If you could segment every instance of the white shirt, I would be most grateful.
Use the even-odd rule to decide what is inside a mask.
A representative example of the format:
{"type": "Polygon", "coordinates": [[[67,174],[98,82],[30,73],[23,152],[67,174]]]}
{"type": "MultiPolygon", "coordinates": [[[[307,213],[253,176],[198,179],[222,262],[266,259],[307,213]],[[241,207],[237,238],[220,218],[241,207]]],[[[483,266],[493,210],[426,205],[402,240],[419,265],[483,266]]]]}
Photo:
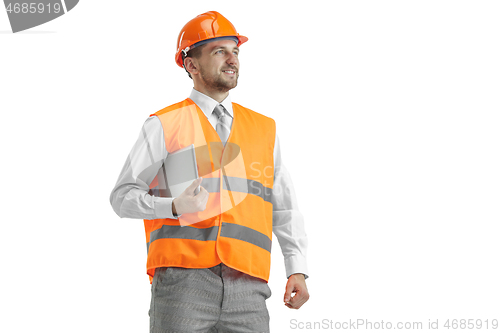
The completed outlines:
{"type": "MultiPolygon", "coordinates": [[[[174,198],[157,197],[149,194],[149,185],[156,175],[163,162],[168,155],[165,145],[163,128],[158,117],[152,116],[145,121],[140,134],[125,163],[110,196],[111,205],[118,216],[122,218],[151,219],[174,218],[172,211],[172,202],[174,198]]],[[[301,273],[308,277],[308,271],[306,262],[307,236],[305,232],[303,215],[299,212],[295,193],[291,179],[281,160],[281,156],[278,135],[276,135],[274,154],[274,183],[271,201],[273,205],[273,232],[278,239],[284,258],[287,277],[296,273],[301,273]]],[[[202,110],[215,130],[218,119],[212,111],[219,103],[213,99],[193,89],[189,98],[202,110]]],[[[221,104],[225,107],[230,116],[230,128],[232,124],[233,112],[232,103],[229,95],[221,104]]]]}

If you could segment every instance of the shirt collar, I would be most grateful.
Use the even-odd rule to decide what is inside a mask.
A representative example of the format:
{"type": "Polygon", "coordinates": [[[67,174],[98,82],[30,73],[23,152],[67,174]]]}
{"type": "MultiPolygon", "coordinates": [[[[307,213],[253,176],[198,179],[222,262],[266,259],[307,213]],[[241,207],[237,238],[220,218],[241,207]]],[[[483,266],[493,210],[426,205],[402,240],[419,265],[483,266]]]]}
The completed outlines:
{"type": "Polygon", "coordinates": [[[193,88],[189,98],[200,108],[208,119],[212,113],[214,109],[218,104],[222,104],[228,112],[231,117],[233,117],[233,111],[231,99],[229,95],[220,103],[208,96],[198,91],[193,88]]]}

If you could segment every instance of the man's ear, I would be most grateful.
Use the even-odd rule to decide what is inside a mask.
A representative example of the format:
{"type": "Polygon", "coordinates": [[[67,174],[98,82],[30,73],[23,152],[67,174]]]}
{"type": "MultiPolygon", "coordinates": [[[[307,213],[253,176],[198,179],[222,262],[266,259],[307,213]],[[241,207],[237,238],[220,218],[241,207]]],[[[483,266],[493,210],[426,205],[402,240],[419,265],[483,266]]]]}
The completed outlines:
{"type": "Polygon", "coordinates": [[[198,63],[195,58],[190,57],[186,57],[184,61],[185,70],[192,74],[196,74],[199,72],[199,68],[198,63]]]}

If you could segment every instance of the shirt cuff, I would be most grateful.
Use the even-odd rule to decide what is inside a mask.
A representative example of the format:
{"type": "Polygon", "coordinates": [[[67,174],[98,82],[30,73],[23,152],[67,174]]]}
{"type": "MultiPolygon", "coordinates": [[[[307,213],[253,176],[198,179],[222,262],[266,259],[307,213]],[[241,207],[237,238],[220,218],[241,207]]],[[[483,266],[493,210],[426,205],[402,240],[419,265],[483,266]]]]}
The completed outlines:
{"type": "Polygon", "coordinates": [[[285,267],[287,278],[287,279],[293,274],[300,273],[304,274],[305,279],[309,278],[306,259],[304,256],[300,255],[294,255],[285,259],[285,267]]]}
{"type": "Polygon", "coordinates": [[[167,218],[172,219],[178,219],[179,216],[174,216],[172,210],[172,203],[175,198],[155,197],[154,198],[154,209],[156,217],[156,218],[161,219],[167,218]]]}

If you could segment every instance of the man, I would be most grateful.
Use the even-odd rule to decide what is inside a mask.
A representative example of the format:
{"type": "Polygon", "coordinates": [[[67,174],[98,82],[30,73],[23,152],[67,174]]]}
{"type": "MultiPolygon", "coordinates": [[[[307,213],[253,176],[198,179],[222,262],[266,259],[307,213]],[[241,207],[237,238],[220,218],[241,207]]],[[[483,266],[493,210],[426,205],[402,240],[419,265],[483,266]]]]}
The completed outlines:
{"type": "Polygon", "coordinates": [[[298,211],[293,187],[289,176],[283,165],[274,120],[230,101],[229,90],[236,87],[239,74],[238,47],[249,39],[238,34],[232,24],[219,13],[212,11],[198,16],[186,24],[179,35],[177,46],[176,63],[185,69],[195,85],[189,98],[159,111],[147,119],[112,192],[110,200],[114,210],[121,217],[144,219],[148,250],[147,269],[152,285],[152,293],[150,313],[151,332],[269,332],[269,315],[264,301],[272,295],[268,285],[272,231],[277,236],[284,255],[288,281],[285,288],[284,303],[291,309],[299,309],[309,298],[305,281],[307,274],[305,254],[307,243],[302,214],[298,211]],[[169,154],[194,144],[198,172],[200,176],[176,199],[161,195],[166,186],[163,162],[169,154]]]}

